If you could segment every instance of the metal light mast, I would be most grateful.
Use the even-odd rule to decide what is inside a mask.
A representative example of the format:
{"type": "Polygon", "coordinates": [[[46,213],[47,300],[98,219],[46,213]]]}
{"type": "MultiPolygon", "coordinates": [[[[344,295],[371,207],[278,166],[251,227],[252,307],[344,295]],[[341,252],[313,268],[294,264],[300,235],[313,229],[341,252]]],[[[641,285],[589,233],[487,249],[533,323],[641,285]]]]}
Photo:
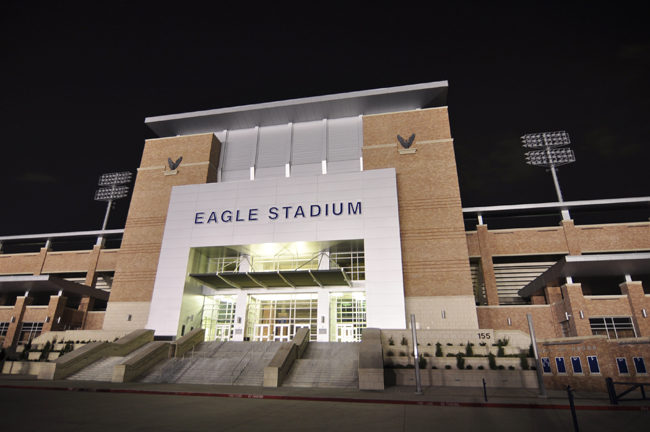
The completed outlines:
{"type": "MultiPolygon", "coordinates": [[[[559,202],[563,202],[563,198],[561,192],[556,171],[556,167],[575,162],[575,156],[572,150],[568,148],[558,148],[570,144],[569,135],[564,131],[529,134],[522,136],[523,147],[530,148],[537,148],[542,150],[531,151],[526,153],[527,164],[532,165],[549,167],[553,178],[559,202]]],[[[562,209],[562,216],[567,221],[570,217],[568,209],[562,209]]]]}
{"type": "Polygon", "coordinates": [[[549,167],[552,174],[559,202],[563,202],[563,198],[561,192],[556,171],[556,167],[570,163],[575,162],[575,156],[572,150],[568,148],[557,148],[570,144],[570,140],[568,134],[564,131],[553,132],[529,134],[522,136],[523,147],[530,148],[539,148],[543,150],[531,151],[526,153],[527,164],[532,165],[549,167]]]}
{"type": "Polygon", "coordinates": [[[114,201],[126,197],[128,194],[128,186],[123,186],[123,184],[130,183],[132,176],[132,172],[120,172],[118,173],[110,173],[100,176],[99,181],[99,186],[107,186],[96,191],[94,200],[108,202],[106,213],[102,228],[102,231],[106,229],[107,224],[111,208],[114,201]]]}

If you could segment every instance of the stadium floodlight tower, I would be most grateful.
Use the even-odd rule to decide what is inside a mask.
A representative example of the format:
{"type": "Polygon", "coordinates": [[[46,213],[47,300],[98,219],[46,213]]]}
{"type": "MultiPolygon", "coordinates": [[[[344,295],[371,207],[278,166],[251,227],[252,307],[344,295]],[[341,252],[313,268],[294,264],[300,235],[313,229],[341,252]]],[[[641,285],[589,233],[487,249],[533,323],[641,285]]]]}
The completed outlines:
{"type": "MultiPolygon", "coordinates": [[[[106,228],[109,216],[114,201],[126,197],[128,194],[128,186],[124,186],[124,184],[131,182],[132,174],[131,172],[119,172],[117,173],[110,173],[101,175],[99,179],[99,186],[105,186],[96,191],[94,200],[108,202],[106,213],[102,228],[103,232],[106,228]]],[[[103,235],[98,238],[97,244],[99,245],[103,243],[103,235]]]]}
{"type": "MultiPolygon", "coordinates": [[[[564,131],[553,132],[529,134],[522,136],[523,147],[539,149],[541,150],[530,151],[526,153],[527,164],[531,165],[548,167],[552,175],[559,202],[564,202],[557,177],[556,167],[575,162],[575,156],[572,150],[568,148],[558,148],[570,144],[569,134],[564,131]]],[[[563,208],[562,214],[564,220],[570,219],[569,211],[563,208]]]]}

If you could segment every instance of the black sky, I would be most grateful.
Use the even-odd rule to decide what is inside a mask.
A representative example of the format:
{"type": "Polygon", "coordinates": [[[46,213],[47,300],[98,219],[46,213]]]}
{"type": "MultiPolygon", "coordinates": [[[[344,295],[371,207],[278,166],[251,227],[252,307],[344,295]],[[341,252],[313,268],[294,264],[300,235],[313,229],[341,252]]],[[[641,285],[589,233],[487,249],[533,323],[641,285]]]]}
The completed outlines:
{"type": "MultiPolygon", "coordinates": [[[[647,168],[650,157],[650,32],[640,2],[549,3],[537,6],[529,2],[428,2],[425,8],[406,7],[397,2],[346,3],[218,2],[3,2],[0,8],[0,193],[0,236],[7,235],[100,229],[106,205],[92,200],[101,173],[137,170],[145,140],[156,136],[144,125],[144,117],[443,80],[449,80],[448,103],[464,207],[551,201],[557,200],[550,175],[543,168],[526,166],[519,137],[527,133],[567,130],[578,162],[562,168],[559,174],[565,200],[650,196],[647,168]]],[[[123,228],[128,202],[121,200],[109,223],[109,228],[123,228]]]]}

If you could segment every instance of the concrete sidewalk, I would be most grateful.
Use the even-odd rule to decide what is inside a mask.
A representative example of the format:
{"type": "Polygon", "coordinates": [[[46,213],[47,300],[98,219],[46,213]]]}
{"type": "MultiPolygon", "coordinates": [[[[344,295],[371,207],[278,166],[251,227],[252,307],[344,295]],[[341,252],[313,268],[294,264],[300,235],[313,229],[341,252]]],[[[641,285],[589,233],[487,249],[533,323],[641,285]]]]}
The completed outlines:
{"type": "MultiPolygon", "coordinates": [[[[381,391],[362,391],[353,389],[305,388],[287,387],[271,388],[257,387],[180,384],[120,383],[60,380],[56,381],[38,380],[33,375],[0,375],[0,388],[42,389],[101,392],[155,394],[271,399],[304,400],[369,403],[454,405],[463,406],[485,406],[517,408],[566,409],[570,407],[567,392],[562,390],[548,390],[549,398],[539,398],[537,389],[487,388],[487,405],[482,388],[466,387],[423,387],[424,395],[416,396],[414,386],[394,386],[381,391]]],[[[617,405],[611,405],[607,393],[597,393],[573,391],[574,401],[577,409],[641,409],[650,407],[650,400],[636,401],[622,401],[617,405]]],[[[627,397],[634,398],[641,397],[638,391],[627,397]]]]}

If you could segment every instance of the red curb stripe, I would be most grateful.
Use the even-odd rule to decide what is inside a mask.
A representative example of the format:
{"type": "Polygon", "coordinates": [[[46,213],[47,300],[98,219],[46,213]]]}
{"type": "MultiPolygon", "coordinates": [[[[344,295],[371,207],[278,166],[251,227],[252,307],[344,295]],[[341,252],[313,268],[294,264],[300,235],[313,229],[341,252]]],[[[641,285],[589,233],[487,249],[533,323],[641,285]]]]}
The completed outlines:
{"type": "MultiPolygon", "coordinates": [[[[0,385],[0,388],[15,389],[69,391],[126,394],[209,397],[252,399],[287,400],[298,401],[333,402],[341,402],[375,404],[434,406],[465,407],[492,408],[555,409],[570,410],[570,405],[538,404],[494,403],[462,402],[411,401],[405,400],[396,400],[349,398],[323,397],[295,396],[269,395],[222,393],[188,392],[160,391],[156,390],[115,389],[101,388],[57,387],[37,386],[0,385]]],[[[590,406],[576,405],[575,410],[599,410],[622,411],[650,411],[650,406],[590,406]]]]}

